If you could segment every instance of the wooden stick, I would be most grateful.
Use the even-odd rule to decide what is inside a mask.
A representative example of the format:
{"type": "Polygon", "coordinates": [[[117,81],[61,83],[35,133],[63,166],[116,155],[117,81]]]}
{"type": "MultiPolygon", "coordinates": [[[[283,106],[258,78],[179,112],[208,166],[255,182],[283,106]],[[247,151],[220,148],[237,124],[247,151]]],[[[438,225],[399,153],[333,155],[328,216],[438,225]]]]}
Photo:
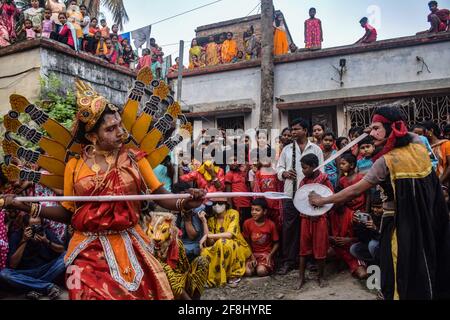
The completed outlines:
{"type": "MultiPolygon", "coordinates": [[[[151,200],[156,201],[161,200],[184,199],[190,199],[192,198],[190,194],[166,194],[164,195],[131,195],[123,196],[125,195],[117,196],[92,196],[78,197],[74,196],[70,197],[17,197],[16,200],[22,202],[59,202],[110,202],[133,201],[142,201],[151,200]]],[[[291,199],[282,193],[248,193],[242,192],[240,193],[208,193],[205,197],[206,199],[223,198],[248,197],[263,197],[271,199],[291,199]]]]}
{"type": "Polygon", "coordinates": [[[320,170],[330,163],[335,160],[348,151],[364,139],[369,136],[368,134],[364,133],[359,137],[346,146],[330,158],[317,168],[313,171],[317,171],[320,170]]]}

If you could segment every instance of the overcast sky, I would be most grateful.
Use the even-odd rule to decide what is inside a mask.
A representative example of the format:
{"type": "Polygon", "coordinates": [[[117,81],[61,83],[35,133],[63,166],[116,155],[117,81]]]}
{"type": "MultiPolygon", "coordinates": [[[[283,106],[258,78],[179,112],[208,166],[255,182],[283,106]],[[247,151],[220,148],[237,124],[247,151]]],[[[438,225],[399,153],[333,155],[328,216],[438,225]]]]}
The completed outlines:
{"type": "MultiPolygon", "coordinates": [[[[322,20],[324,31],[324,47],[331,47],[345,45],[353,43],[363,35],[364,31],[357,22],[364,16],[368,16],[378,29],[379,40],[411,35],[428,28],[427,17],[429,11],[427,6],[428,0],[274,0],[275,8],[283,12],[296,46],[303,47],[304,22],[308,17],[309,8],[314,6],[317,10],[317,17],[322,20]]],[[[185,39],[188,44],[195,35],[195,29],[199,26],[247,16],[254,8],[258,6],[259,0],[224,0],[207,7],[156,25],[152,29],[152,35],[163,48],[166,55],[178,56],[178,45],[171,45],[185,39]]],[[[164,18],[213,2],[215,0],[169,0],[161,1],[125,0],[126,8],[131,21],[125,25],[125,31],[130,31],[153,23],[164,18]]],[[[442,8],[450,8],[450,0],[440,0],[439,3],[442,8]]],[[[259,12],[257,7],[252,14],[259,12]]]]}

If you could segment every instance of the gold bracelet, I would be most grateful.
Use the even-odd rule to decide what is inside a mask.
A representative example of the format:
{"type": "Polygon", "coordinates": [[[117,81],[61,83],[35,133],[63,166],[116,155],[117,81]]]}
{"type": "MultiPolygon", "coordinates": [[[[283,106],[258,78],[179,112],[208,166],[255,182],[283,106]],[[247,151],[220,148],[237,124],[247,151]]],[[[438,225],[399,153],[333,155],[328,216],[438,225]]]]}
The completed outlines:
{"type": "Polygon", "coordinates": [[[34,202],[33,204],[32,202],[30,210],[30,217],[34,218],[34,217],[36,213],[36,209],[37,209],[34,202]]]}
{"type": "Polygon", "coordinates": [[[30,216],[35,219],[38,218],[39,218],[41,211],[41,207],[40,205],[36,203],[32,203],[31,205],[30,216]]]}
{"type": "Polygon", "coordinates": [[[188,199],[182,199],[181,206],[181,212],[186,213],[190,211],[191,210],[186,210],[185,205],[185,204],[187,200],[188,199]]]}
{"type": "Polygon", "coordinates": [[[176,210],[180,212],[182,211],[181,204],[181,203],[183,199],[178,199],[176,203],[176,210]]]}

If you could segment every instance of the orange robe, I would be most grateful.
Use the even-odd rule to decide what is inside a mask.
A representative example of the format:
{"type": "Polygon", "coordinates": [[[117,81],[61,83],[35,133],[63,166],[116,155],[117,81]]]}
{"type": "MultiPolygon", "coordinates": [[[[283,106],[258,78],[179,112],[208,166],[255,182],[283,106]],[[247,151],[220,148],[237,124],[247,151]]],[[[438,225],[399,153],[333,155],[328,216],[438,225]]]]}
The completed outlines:
{"type": "Polygon", "coordinates": [[[287,33],[285,29],[281,27],[275,27],[274,40],[274,55],[283,55],[288,53],[289,51],[289,45],[288,40],[287,33]]]}
{"type": "MultiPolygon", "coordinates": [[[[76,203],[62,203],[65,208],[74,213],[72,217],[72,225],[75,231],[70,243],[65,259],[68,270],[67,282],[70,300],[160,300],[173,299],[172,290],[162,267],[158,261],[153,257],[149,239],[138,225],[140,210],[140,202],[131,202],[97,203],[93,202],[74,204],[76,203]]],[[[119,154],[116,166],[105,177],[105,173],[99,173],[100,187],[95,190],[96,182],[96,175],[86,164],[83,159],[72,159],[66,166],[64,196],[139,195],[145,184],[153,192],[162,186],[154,174],[143,152],[123,148],[119,154]]]]}
{"type": "Polygon", "coordinates": [[[218,65],[220,61],[219,58],[219,53],[218,46],[216,43],[212,42],[213,43],[208,43],[206,46],[206,65],[209,66],[213,66],[218,65]]]}
{"type": "Polygon", "coordinates": [[[236,56],[238,51],[237,42],[234,40],[225,40],[223,44],[222,45],[221,52],[222,62],[225,63],[230,63],[235,56],[236,56]]]}

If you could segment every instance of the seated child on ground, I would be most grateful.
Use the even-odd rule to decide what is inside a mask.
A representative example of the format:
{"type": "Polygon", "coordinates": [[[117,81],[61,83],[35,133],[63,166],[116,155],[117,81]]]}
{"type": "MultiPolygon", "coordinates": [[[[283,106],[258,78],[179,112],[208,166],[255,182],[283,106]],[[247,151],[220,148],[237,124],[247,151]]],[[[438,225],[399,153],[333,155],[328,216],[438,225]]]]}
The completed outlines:
{"type": "Polygon", "coordinates": [[[279,248],[279,236],[274,223],[266,217],[268,208],[267,201],[261,198],[259,198],[252,201],[251,213],[253,218],[244,222],[243,235],[251,247],[252,253],[251,257],[247,261],[246,272],[246,276],[251,276],[256,275],[260,277],[264,277],[273,273],[275,267],[274,258],[276,253],[279,248]]]}

